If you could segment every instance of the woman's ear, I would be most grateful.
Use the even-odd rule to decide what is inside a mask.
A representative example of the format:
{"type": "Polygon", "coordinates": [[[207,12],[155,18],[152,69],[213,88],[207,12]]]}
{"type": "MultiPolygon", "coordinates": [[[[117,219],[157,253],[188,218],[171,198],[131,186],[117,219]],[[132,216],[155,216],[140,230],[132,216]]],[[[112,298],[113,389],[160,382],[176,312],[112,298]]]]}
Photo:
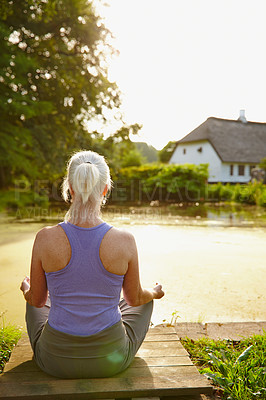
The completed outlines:
{"type": "Polygon", "coordinates": [[[73,197],[74,193],[73,189],[72,188],[70,184],[69,186],[69,190],[72,197],[73,197]]]}
{"type": "Polygon", "coordinates": [[[107,194],[108,188],[107,183],[103,192],[103,196],[105,196],[107,194]]]}
{"type": "Polygon", "coordinates": [[[72,198],[71,195],[69,188],[67,191],[67,202],[70,203],[71,203],[72,198]]]}
{"type": "Polygon", "coordinates": [[[72,203],[72,199],[73,199],[74,192],[71,186],[69,186],[69,189],[67,191],[67,195],[68,197],[67,202],[72,203]]]}

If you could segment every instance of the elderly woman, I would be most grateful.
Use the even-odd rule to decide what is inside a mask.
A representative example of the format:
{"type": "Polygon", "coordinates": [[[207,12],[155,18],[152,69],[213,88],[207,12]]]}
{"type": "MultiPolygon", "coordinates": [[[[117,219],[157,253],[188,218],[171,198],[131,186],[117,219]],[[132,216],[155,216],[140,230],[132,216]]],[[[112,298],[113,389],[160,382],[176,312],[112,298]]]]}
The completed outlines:
{"type": "Polygon", "coordinates": [[[30,278],[25,278],[21,285],[26,302],[26,320],[28,333],[36,362],[42,370],[54,376],[65,378],[79,378],[108,377],[120,372],[129,366],[144,339],[149,327],[154,300],[165,296],[161,286],[157,284],[152,290],[143,289],[140,282],[137,250],[134,238],[130,233],[115,228],[103,221],[100,215],[101,204],[111,185],[109,169],[103,157],[93,151],[82,151],[73,155],[69,162],[63,186],[63,196],[66,201],[71,194],[71,206],[65,217],[65,221],[55,226],[44,228],[37,233],[33,247],[30,278]],[[123,299],[119,299],[123,288],[123,299]]]}

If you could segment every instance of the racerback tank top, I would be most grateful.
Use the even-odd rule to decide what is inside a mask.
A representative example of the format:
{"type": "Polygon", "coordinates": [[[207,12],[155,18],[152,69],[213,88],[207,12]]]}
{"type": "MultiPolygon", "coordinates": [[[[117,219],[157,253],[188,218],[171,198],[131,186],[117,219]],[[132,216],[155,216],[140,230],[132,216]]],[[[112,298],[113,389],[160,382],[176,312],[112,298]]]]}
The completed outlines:
{"type": "Polygon", "coordinates": [[[49,313],[48,322],[51,327],[59,331],[70,334],[84,336],[95,334],[117,323],[121,318],[121,313],[119,307],[120,296],[124,277],[123,275],[117,275],[107,271],[104,267],[101,261],[99,251],[102,240],[104,236],[112,226],[106,223],[90,228],[79,227],[68,222],[63,222],[59,224],[63,229],[69,241],[71,248],[71,258],[67,266],[60,270],[53,272],[45,273],[51,302],[51,308],[49,313]]]}

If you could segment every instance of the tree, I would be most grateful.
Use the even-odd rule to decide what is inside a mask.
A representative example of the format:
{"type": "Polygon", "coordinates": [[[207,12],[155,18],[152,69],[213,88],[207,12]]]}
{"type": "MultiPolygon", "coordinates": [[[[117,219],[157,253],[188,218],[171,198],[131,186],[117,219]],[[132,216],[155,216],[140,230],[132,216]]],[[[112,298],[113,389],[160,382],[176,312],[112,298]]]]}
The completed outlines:
{"type": "Polygon", "coordinates": [[[266,173],[266,157],[262,159],[261,160],[259,166],[260,168],[265,170],[266,173]]]}
{"type": "Polygon", "coordinates": [[[143,157],[140,152],[136,149],[132,149],[126,154],[122,162],[122,168],[129,167],[134,167],[132,166],[138,167],[142,165],[143,161],[143,157]]]}
{"type": "Polygon", "coordinates": [[[159,160],[163,163],[168,163],[176,147],[176,142],[174,141],[169,141],[168,143],[163,149],[159,151],[159,160]]]}
{"type": "Polygon", "coordinates": [[[128,126],[125,122],[123,126],[104,140],[102,135],[96,133],[96,140],[92,144],[93,149],[106,157],[110,168],[113,179],[117,176],[119,169],[124,165],[124,161],[127,157],[130,152],[136,150],[135,143],[130,140],[130,135],[137,135],[142,126],[136,123],[128,126]]]}
{"type": "Polygon", "coordinates": [[[53,173],[60,172],[64,166],[66,156],[73,149],[92,143],[92,138],[87,133],[83,120],[103,115],[104,108],[119,107],[120,101],[117,85],[108,81],[106,57],[113,51],[107,43],[109,33],[94,9],[92,1],[82,0],[11,0],[0,4],[0,110],[1,116],[0,139],[0,187],[6,187],[15,177],[22,176],[32,177],[37,176],[49,177],[53,173]]]}
{"type": "Polygon", "coordinates": [[[264,184],[266,184],[266,157],[262,158],[264,159],[261,159],[259,166],[264,173],[261,178],[264,184]]]}
{"type": "Polygon", "coordinates": [[[158,162],[158,151],[152,146],[144,142],[135,142],[135,145],[137,149],[142,155],[146,161],[146,162],[150,163],[154,162],[158,162]]]}

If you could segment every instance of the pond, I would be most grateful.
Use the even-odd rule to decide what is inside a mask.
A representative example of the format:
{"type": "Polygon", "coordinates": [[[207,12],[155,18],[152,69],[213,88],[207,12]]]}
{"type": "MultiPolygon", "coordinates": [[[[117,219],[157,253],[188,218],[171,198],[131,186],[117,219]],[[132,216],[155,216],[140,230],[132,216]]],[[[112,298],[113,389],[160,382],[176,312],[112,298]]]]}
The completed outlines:
{"type": "MultiPolygon", "coordinates": [[[[156,325],[166,319],[169,323],[174,317],[181,322],[189,321],[202,322],[251,321],[266,320],[266,311],[265,307],[266,295],[266,225],[265,210],[256,208],[247,208],[209,207],[197,205],[186,209],[182,204],[170,207],[107,207],[103,213],[103,218],[108,222],[118,227],[127,229],[134,234],[138,247],[142,285],[150,288],[157,282],[161,282],[166,293],[162,300],[156,301],[152,321],[156,325]]],[[[20,283],[24,276],[29,274],[31,251],[35,234],[42,226],[54,224],[62,218],[62,213],[51,211],[45,217],[34,210],[34,218],[18,219],[3,217],[0,226],[0,244],[1,248],[0,259],[1,276],[0,287],[0,312],[4,313],[5,320],[25,327],[24,318],[25,303],[19,288],[20,283]]]]}

